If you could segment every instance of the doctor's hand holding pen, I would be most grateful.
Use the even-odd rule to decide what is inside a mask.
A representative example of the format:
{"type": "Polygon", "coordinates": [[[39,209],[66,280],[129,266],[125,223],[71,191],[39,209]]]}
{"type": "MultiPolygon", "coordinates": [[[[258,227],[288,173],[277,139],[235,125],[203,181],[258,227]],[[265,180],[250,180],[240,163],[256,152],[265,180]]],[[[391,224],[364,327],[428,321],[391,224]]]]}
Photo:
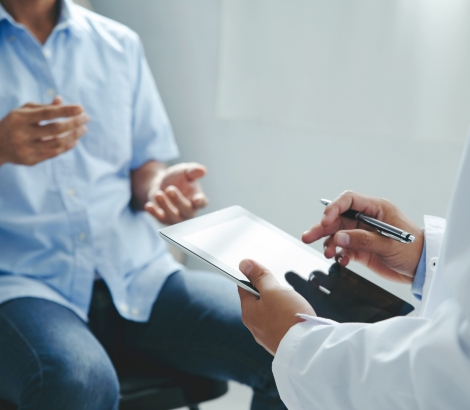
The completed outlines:
{"type": "MultiPolygon", "coordinates": [[[[325,237],[324,252],[327,258],[335,257],[338,263],[345,266],[352,260],[357,261],[387,279],[404,283],[411,283],[416,272],[424,244],[424,233],[394,205],[386,200],[346,191],[326,207],[321,222],[303,234],[303,242],[310,243],[325,237]],[[352,210],[398,228],[406,230],[406,234],[411,238],[410,243],[402,243],[385,236],[369,225],[351,218],[352,210]]],[[[261,294],[259,298],[239,287],[238,289],[241,301],[243,322],[250,330],[258,343],[271,353],[275,354],[281,341],[290,328],[303,320],[296,314],[316,315],[309,303],[298,293],[280,285],[270,271],[255,261],[248,259],[240,261],[239,268],[261,294]]]]}
{"type": "Polygon", "coordinates": [[[424,244],[424,235],[421,229],[408,218],[392,203],[384,199],[364,195],[349,191],[345,191],[336,199],[326,206],[322,220],[303,234],[302,239],[305,243],[312,243],[322,238],[326,238],[324,242],[324,255],[328,258],[335,258],[338,263],[346,267],[352,259],[366,266],[371,270],[389,280],[405,283],[412,283],[417,269],[424,244]],[[412,243],[403,244],[381,234],[373,227],[365,224],[359,220],[344,217],[345,213],[351,210],[407,231],[414,237],[412,243]]]}

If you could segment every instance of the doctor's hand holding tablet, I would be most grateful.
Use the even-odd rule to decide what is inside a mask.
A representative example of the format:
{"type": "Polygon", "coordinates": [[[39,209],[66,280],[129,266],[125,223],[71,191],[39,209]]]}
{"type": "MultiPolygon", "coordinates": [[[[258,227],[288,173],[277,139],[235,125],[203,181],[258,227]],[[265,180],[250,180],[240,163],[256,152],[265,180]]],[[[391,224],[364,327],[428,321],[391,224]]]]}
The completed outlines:
{"type": "MultiPolygon", "coordinates": [[[[312,243],[324,237],[324,254],[327,259],[335,258],[342,266],[346,266],[352,260],[359,262],[378,274],[390,280],[405,283],[412,283],[423,249],[424,233],[393,204],[386,200],[367,196],[352,192],[346,191],[326,207],[322,220],[303,234],[302,238],[305,243],[312,243]],[[409,232],[414,238],[412,243],[404,244],[381,234],[374,228],[361,222],[344,216],[350,209],[409,232]]],[[[270,271],[254,260],[246,259],[240,262],[240,270],[250,281],[260,294],[259,298],[239,287],[244,323],[250,329],[256,340],[270,352],[275,355],[280,342],[291,327],[304,320],[296,314],[316,315],[311,306],[298,292],[280,285],[270,271]]]]}

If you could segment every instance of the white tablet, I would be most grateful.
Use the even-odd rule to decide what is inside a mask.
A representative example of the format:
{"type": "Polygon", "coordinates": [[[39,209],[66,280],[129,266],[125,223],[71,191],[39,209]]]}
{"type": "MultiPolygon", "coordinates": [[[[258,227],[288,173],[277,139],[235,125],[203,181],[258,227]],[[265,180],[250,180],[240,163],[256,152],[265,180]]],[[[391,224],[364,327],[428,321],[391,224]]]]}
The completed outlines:
{"type": "Polygon", "coordinates": [[[254,294],[258,295],[246,278],[238,269],[239,264],[242,259],[249,258],[257,261],[269,269],[284,286],[290,287],[285,278],[286,272],[293,271],[306,279],[312,271],[319,270],[327,273],[333,262],[326,259],[323,255],[302,242],[239,206],[234,206],[161,229],[159,233],[165,240],[174,245],[189,255],[195,256],[212,266],[238,285],[254,294]]]}

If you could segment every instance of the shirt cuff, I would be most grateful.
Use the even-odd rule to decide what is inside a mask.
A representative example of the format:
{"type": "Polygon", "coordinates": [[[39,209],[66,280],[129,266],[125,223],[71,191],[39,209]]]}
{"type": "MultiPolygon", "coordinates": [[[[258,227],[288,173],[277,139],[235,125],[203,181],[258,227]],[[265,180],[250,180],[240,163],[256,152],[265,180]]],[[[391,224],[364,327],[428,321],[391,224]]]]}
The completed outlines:
{"type": "Polygon", "coordinates": [[[426,273],[426,243],[425,241],[423,248],[422,254],[417,268],[412,286],[411,291],[418,300],[422,300],[423,289],[425,281],[426,273]]]}
{"type": "Polygon", "coordinates": [[[298,313],[296,316],[315,326],[324,325],[330,325],[338,323],[338,322],[329,319],[303,314],[298,313]]]}

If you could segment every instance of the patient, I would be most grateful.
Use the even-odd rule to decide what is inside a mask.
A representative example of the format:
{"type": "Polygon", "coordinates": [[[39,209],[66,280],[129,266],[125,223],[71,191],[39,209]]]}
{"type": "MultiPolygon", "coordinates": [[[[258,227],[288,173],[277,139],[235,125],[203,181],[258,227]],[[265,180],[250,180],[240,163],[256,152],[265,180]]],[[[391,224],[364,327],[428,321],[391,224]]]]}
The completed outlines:
{"type": "Polygon", "coordinates": [[[187,271],[172,258],[156,232],[153,218],[165,224],[172,224],[190,218],[208,202],[197,181],[207,172],[203,166],[194,163],[165,167],[164,163],[177,158],[178,152],[170,125],[148,67],[137,35],[124,26],[89,12],[67,0],[0,0],[0,383],[0,398],[16,404],[20,409],[114,409],[118,408],[119,388],[116,371],[126,371],[126,363],[138,360],[198,375],[248,384],[254,389],[252,409],[284,409],[276,389],[271,370],[272,357],[254,341],[242,322],[236,287],[225,279],[209,273],[187,271]],[[106,298],[100,301],[96,296],[98,291],[106,298]]]}

